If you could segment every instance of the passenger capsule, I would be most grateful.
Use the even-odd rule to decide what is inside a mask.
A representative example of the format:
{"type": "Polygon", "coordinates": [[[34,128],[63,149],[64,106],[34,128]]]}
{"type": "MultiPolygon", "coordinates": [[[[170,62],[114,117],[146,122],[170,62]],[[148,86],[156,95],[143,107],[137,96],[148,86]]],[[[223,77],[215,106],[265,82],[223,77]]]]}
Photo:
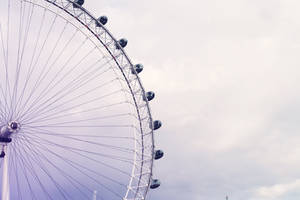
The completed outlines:
{"type": "Polygon", "coordinates": [[[74,0],[73,8],[74,6],[74,8],[78,8],[82,6],[84,4],[84,0],[74,0]],[[78,5],[79,5],[79,6],[78,7],[78,5]]]}
{"type": "Polygon", "coordinates": [[[137,64],[133,66],[132,73],[133,74],[137,73],[137,74],[143,71],[143,65],[141,64],[137,64]]]}
{"type": "Polygon", "coordinates": [[[158,179],[154,179],[151,181],[150,188],[153,189],[158,188],[160,185],[161,184],[159,180],[158,179]]]}
{"type": "Polygon", "coordinates": [[[157,130],[158,129],[162,126],[162,122],[159,120],[155,120],[153,123],[153,130],[157,130]]]}
{"type": "Polygon", "coordinates": [[[147,101],[152,101],[150,100],[154,99],[155,95],[155,93],[151,91],[147,92],[143,98],[144,101],[149,100],[147,101]]]}
{"type": "Polygon", "coordinates": [[[164,152],[161,150],[156,150],[155,152],[154,159],[157,160],[163,157],[164,156],[164,152]]]}
{"type": "Polygon", "coordinates": [[[3,151],[1,151],[0,158],[3,158],[5,156],[5,152],[3,151]]]}
{"type": "Polygon", "coordinates": [[[105,25],[108,21],[108,20],[107,16],[103,16],[99,17],[97,21],[96,26],[99,27],[101,26],[100,23],[103,25],[105,25]]]}
{"type": "Polygon", "coordinates": [[[128,40],[124,38],[123,38],[119,40],[118,43],[117,45],[116,43],[116,48],[119,49],[120,49],[120,45],[123,49],[124,48],[127,46],[128,40]]]}

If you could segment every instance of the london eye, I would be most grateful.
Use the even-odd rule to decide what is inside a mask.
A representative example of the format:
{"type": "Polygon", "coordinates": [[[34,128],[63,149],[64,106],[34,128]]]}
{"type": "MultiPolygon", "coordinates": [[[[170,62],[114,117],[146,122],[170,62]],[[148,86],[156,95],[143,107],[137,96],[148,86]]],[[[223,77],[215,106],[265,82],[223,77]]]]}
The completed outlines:
{"type": "Polygon", "coordinates": [[[155,148],[154,139],[154,132],[162,126],[161,121],[152,118],[150,104],[155,97],[155,93],[144,88],[138,75],[143,72],[143,65],[131,61],[125,51],[128,41],[124,38],[115,38],[107,28],[108,17],[104,16],[95,17],[85,9],[83,0],[5,0],[1,2],[0,13],[0,145],[2,200],[21,199],[68,199],[77,200],[90,199],[97,194],[97,199],[124,200],[145,200],[149,189],[160,187],[160,181],[153,176],[153,162],[163,157],[164,151],[155,148]]]}

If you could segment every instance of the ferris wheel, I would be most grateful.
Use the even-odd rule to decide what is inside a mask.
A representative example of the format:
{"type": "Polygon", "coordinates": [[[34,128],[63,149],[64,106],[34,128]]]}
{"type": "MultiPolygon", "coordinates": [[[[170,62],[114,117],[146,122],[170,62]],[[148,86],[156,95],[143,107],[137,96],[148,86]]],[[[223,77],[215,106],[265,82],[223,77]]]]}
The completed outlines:
{"type": "Polygon", "coordinates": [[[149,189],[154,189],[160,186],[160,181],[153,177],[153,162],[163,157],[163,151],[154,148],[154,132],[162,126],[161,121],[152,119],[149,103],[155,96],[153,91],[145,91],[138,75],[143,69],[143,64],[133,64],[124,50],[128,42],[125,38],[115,39],[105,26],[108,20],[106,16],[96,18],[83,8],[84,0],[2,0],[0,10],[0,154],[2,172],[0,176],[2,180],[2,200],[54,199],[77,200],[91,199],[112,200],[144,200],[149,189]]]}

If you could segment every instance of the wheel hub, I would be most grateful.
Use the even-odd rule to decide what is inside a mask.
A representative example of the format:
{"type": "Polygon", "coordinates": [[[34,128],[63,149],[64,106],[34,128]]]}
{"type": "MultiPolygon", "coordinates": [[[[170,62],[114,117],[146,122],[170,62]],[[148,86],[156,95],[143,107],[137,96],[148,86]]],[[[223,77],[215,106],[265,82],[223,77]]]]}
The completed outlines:
{"type": "Polygon", "coordinates": [[[10,138],[11,134],[16,133],[20,130],[20,125],[19,123],[15,121],[12,121],[10,122],[6,125],[2,126],[0,132],[0,138],[10,138]]]}

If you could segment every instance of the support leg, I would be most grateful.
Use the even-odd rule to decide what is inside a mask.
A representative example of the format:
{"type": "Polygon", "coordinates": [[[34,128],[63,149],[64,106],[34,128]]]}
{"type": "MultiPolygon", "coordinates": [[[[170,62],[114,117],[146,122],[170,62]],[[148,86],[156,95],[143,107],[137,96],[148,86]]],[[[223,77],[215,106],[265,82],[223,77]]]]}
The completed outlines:
{"type": "Polygon", "coordinates": [[[93,195],[93,200],[96,200],[97,198],[97,191],[95,189],[93,195]]]}
{"type": "Polygon", "coordinates": [[[9,192],[9,182],[8,165],[8,160],[9,156],[7,150],[7,146],[5,145],[3,146],[3,150],[5,153],[5,155],[3,159],[3,166],[2,183],[2,198],[0,199],[4,200],[8,200],[10,199],[9,194],[10,190],[9,192]]]}

